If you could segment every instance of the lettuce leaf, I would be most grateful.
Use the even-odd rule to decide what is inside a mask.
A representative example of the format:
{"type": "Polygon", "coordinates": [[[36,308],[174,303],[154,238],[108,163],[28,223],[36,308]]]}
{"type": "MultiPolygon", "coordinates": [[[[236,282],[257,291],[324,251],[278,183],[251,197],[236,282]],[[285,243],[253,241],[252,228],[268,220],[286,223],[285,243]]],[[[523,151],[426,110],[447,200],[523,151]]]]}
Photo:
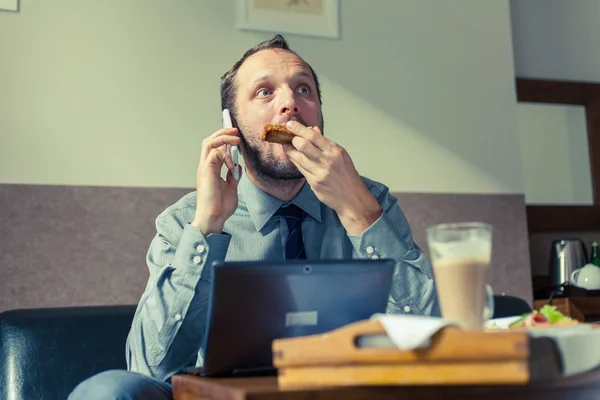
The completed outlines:
{"type": "Polygon", "coordinates": [[[531,312],[523,314],[520,318],[509,325],[509,327],[513,327],[521,324],[523,320],[530,316],[530,315],[539,313],[545,316],[551,324],[563,321],[568,321],[572,319],[564,315],[555,307],[547,304],[543,306],[539,311],[535,310],[531,312]]]}
{"type": "Polygon", "coordinates": [[[556,323],[562,321],[567,321],[572,319],[564,315],[554,306],[552,306],[547,304],[543,306],[542,306],[539,312],[545,316],[550,322],[551,323],[556,323]]]}

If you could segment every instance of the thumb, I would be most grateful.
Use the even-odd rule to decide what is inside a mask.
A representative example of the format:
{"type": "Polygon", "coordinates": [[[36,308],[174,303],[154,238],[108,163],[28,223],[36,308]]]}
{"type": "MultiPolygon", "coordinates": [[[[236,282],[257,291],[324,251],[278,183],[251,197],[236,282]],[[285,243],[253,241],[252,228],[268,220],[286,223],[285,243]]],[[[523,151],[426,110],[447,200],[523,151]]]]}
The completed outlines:
{"type": "MultiPolygon", "coordinates": [[[[228,170],[226,178],[226,182],[233,188],[237,190],[238,185],[240,180],[236,180],[233,178],[233,174],[232,170],[228,170]]],[[[241,180],[242,172],[243,170],[241,164],[237,166],[239,174],[238,175],[241,180]]]]}

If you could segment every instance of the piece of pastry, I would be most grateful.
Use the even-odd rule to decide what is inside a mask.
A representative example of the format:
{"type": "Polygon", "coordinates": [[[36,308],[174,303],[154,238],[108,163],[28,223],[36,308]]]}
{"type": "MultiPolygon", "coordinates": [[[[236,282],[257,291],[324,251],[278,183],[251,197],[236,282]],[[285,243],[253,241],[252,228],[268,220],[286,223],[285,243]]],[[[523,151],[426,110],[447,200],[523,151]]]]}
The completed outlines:
{"type": "Polygon", "coordinates": [[[285,125],[273,124],[267,124],[264,128],[262,135],[262,140],[274,143],[278,143],[282,144],[287,143],[291,143],[294,136],[295,136],[285,125]]]}

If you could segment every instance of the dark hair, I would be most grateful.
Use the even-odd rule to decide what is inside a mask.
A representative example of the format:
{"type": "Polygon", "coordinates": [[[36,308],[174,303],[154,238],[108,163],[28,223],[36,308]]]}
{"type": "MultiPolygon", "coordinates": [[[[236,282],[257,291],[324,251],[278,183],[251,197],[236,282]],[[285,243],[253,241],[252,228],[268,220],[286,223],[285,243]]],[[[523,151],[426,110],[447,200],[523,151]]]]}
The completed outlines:
{"type": "MultiPolygon", "coordinates": [[[[229,109],[234,116],[236,116],[235,102],[236,92],[237,92],[236,81],[237,72],[245,60],[252,55],[262,50],[269,49],[281,49],[292,52],[292,53],[301,58],[299,55],[290,49],[286,41],[281,35],[277,34],[272,38],[266,41],[261,42],[245,52],[242,58],[235,63],[232,68],[221,77],[221,86],[220,90],[221,94],[221,109],[229,109]]],[[[320,86],[317,75],[311,66],[307,63],[306,63],[309,68],[314,79],[319,100],[322,105],[320,86]]]]}

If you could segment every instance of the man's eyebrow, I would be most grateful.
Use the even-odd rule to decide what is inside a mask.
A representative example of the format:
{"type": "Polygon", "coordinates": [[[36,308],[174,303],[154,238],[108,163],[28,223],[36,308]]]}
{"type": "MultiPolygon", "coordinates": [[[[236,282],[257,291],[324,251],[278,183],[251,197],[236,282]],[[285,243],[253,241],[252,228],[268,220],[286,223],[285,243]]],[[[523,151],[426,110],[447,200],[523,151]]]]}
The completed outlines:
{"type": "Polygon", "coordinates": [[[310,73],[306,70],[300,70],[296,75],[296,76],[303,77],[312,78],[312,74],[310,73]]]}
{"type": "Polygon", "coordinates": [[[251,87],[253,87],[257,84],[261,82],[263,82],[269,79],[269,76],[267,75],[263,75],[256,79],[252,82],[251,87]]]}

